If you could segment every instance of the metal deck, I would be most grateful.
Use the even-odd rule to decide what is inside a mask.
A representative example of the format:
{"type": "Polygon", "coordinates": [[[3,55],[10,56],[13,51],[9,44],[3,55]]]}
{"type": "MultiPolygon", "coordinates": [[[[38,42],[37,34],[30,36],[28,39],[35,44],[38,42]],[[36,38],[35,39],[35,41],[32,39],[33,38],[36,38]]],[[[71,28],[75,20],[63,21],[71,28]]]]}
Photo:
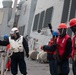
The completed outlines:
{"type": "MultiPolygon", "coordinates": [[[[47,64],[39,63],[38,61],[28,60],[26,57],[25,59],[27,67],[27,70],[28,74],[26,75],[50,75],[49,70],[49,65],[47,64]]],[[[70,71],[69,75],[73,75],[72,72],[72,67],[70,63],[70,71]]],[[[12,75],[11,72],[7,72],[7,75],[12,75]]],[[[18,74],[18,75],[22,75],[19,71],[18,74]]]]}

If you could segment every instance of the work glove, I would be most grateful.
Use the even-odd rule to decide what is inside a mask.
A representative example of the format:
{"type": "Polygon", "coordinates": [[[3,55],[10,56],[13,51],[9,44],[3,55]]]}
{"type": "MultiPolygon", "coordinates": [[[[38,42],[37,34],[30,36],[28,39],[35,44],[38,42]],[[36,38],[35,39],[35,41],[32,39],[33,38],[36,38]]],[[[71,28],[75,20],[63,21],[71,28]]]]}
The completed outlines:
{"type": "Polygon", "coordinates": [[[29,57],[29,53],[26,53],[26,57],[28,58],[29,57]]]}

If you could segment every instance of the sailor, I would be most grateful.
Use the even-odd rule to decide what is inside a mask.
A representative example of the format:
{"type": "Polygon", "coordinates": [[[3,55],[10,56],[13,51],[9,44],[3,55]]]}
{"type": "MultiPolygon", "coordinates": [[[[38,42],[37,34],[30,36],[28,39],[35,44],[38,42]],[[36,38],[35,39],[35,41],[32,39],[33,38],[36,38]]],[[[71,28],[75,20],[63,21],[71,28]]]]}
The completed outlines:
{"type": "Polygon", "coordinates": [[[10,32],[10,36],[8,41],[1,41],[0,39],[0,45],[3,46],[8,46],[6,45],[10,44],[11,55],[12,54],[10,58],[11,58],[11,71],[12,75],[16,75],[18,72],[18,64],[19,66],[20,72],[24,75],[26,75],[27,74],[26,65],[24,58],[24,50],[25,48],[27,59],[29,56],[29,49],[28,44],[24,37],[23,36],[19,34],[19,32],[18,28],[14,27],[15,28],[12,28],[10,32]]]}
{"type": "Polygon", "coordinates": [[[71,29],[74,34],[72,38],[72,62],[73,60],[72,66],[73,74],[76,75],[76,18],[72,18],[69,23],[71,29]]]}
{"type": "MultiPolygon", "coordinates": [[[[49,62],[50,74],[53,75],[57,75],[56,65],[57,66],[55,55],[56,55],[56,51],[54,50],[51,52],[47,50],[44,52],[47,52],[47,58],[49,62]]],[[[56,39],[58,36],[58,32],[57,31],[53,31],[52,34],[53,36],[50,40],[48,44],[48,46],[49,46],[53,45],[56,40],[56,39]]],[[[43,50],[43,47],[40,48],[43,50]]]]}
{"type": "Polygon", "coordinates": [[[51,46],[45,46],[47,45],[43,46],[44,51],[45,50],[50,50],[48,51],[56,50],[56,52],[57,56],[56,54],[57,60],[57,66],[58,70],[57,68],[58,72],[57,70],[58,74],[59,75],[68,75],[69,73],[69,58],[71,54],[72,48],[72,42],[70,36],[66,33],[67,29],[67,27],[65,23],[60,23],[62,24],[59,24],[58,28],[59,36],[57,38],[56,43],[51,46]]]}

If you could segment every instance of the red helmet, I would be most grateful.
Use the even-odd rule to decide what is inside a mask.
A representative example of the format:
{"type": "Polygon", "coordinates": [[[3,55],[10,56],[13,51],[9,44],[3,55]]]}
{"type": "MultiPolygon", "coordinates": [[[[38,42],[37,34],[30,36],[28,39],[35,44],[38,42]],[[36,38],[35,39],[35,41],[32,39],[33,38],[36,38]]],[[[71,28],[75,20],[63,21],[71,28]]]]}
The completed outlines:
{"type": "Polygon", "coordinates": [[[76,18],[72,18],[74,19],[71,19],[69,23],[70,27],[75,26],[76,24],[76,18]]]}
{"type": "Polygon", "coordinates": [[[58,27],[58,29],[65,28],[67,28],[66,24],[64,23],[60,23],[58,27]]]}

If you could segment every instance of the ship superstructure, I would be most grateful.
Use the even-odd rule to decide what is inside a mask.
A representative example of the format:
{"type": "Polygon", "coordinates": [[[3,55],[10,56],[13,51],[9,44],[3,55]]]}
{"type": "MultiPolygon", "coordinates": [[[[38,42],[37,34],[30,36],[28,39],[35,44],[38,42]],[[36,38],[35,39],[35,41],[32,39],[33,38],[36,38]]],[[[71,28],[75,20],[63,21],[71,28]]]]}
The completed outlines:
{"type": "MultiPolygon", "coordinates": [[[[33,45],[31,41],[33,41],[34,42],[33,38],[34,40],[34,38],[37,39],[38,39],[37,45],[38,47],[44,44],[48,44],[47,43],[51,37],[51,35],[50,31],[48,27],[48,23],[51,23],[53,28],[53,30],[57,30],[58,25],[62,22],[67,23],[67,26],[69,21],[69,20],[74,17],[76,16],[76,11],[75,13],[76,7],[76,0],[47,0],[49,1],[45,0],[21,0],[19,1],[21,2],[17,3],[18,0],[15,0],[13,8],[12,7],[12,0],[3,0],[3,8],[1,8],[0,12],[1,16],[0,23],[1,24],[0,27],[0,35],[8,34],[9,36],[9,33],[11,29],[11,28],[15,26],[19,28],[20,32],[20,34],[24,36],[26,38],[30,40],[29,43],[30,41],[31,46],[30,44],[30,47],[33,48],[31,45],[33,45]]],[[[67,31],[70,36],[72,35],[71,31],[68,27],[68,31],[67,31]]]]}

